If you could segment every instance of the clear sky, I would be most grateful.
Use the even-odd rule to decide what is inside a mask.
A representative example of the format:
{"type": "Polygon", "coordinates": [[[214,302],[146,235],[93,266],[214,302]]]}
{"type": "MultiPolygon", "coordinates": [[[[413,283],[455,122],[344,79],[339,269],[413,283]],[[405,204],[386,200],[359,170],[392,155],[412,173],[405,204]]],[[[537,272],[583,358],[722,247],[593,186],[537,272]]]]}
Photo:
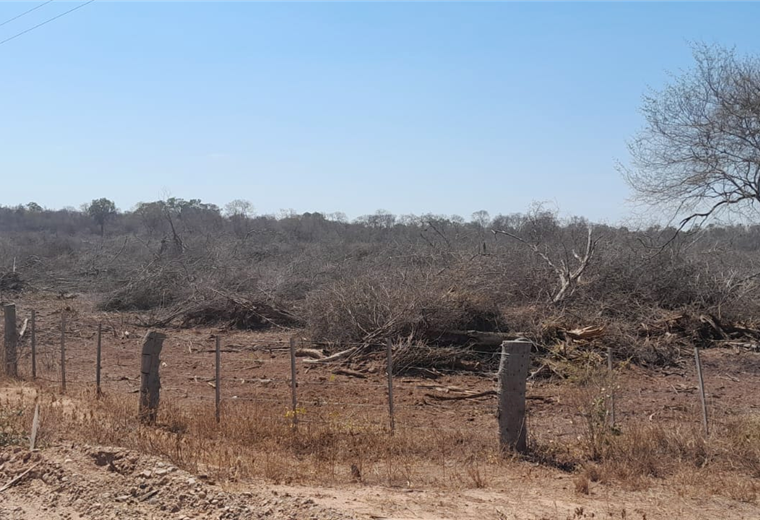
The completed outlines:
{"type": "MultiPolygon", "coordinates": [[[[551,201],[565,213],[613,223],[630,217],[629,191],[614,168],[616,159],[627,161],[625,142],[642,123],[638,110],[646,85],[661,86],[670,72],[691,65],[689,40],[725,44],[751,54],[760,51],[760,3],[424,3],[96,2],[0,46],[0,205],[34,202],[50,207],[77,206],[99,196],[113,199],[122,210],[167,194],[222,204],[237,198],[249,199],[261,214],[288,208],[303,211],[344,212],[353,217],[383,208],[396,213],[470,214],[483,208],[493,214],[525,211],[532,201],[551,201]]],[[[76,3],[56,1],[0,28],[0,40],[73,7],[76,3]]],[[[37,4],[2,1],[0,23],[37,4]]]]}

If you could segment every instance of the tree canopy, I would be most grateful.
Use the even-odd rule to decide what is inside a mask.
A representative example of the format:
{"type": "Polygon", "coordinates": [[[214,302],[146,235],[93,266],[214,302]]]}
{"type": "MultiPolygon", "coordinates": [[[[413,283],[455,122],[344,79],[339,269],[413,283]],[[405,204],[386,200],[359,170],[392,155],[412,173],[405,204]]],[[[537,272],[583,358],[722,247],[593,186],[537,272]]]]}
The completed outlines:
{"type": "Polygon", "coordinates": [[[106,198],[101,198],[92,201],[87,208],[87,213],[100,227],[100,231],[101,237],[104,233],[105,223],[111,218],[116,215],[116,208],[114,202],[106,198]]]}
{"type": "Polygon", "coordinates": [[[623,174],[639,199],[653,205],[669,207],[681,221],[681,226],[700,223],[723,210],[740,211],[754,207],[760,200],[760,60],[753,56],[739,56],[733,49],[697,44],[693,46],[694,67],[677,75],[661,90],[653,90],[644,96],[642,111],[646,125],[629,144],[632,161],[631,167],[622,167],[623,174]]]}

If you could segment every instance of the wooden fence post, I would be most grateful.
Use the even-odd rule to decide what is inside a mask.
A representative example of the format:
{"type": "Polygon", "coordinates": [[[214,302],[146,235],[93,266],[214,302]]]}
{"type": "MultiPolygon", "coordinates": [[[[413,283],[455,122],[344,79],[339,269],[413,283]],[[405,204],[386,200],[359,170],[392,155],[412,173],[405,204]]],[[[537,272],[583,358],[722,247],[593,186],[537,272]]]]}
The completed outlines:
{"type": "Polygon", "coordinates": [[[64,393],[66,392],[66,388],[65,353],[65,338],[66,316],[65,310],[61,310],[61,326],[60,347],[61,369],[61,392],[64,393]]]}
{"type": "Polygon", "coordinates": [[[216,334],[215,341],[215,418],[217,423],[220,423],[220,412],[221,390],[221,374],[220,370],[221,354],[221,345],[220,336],[216,334]]]}
{"type": "Polygon", "coordinates": [[[153,331],[149,331],[145,336],[143,340],[141,363],[141,381],[139,411],[139,417],[141,422],[145,424],[155,424],[159,404],[160,390],[160,378],[159,374],[160,360],[160,355],[166,335],[153,331]]]}
{"type": "Polygon", "coordinates": [[[31,312],[31,352],[32,374],[32,378],[36,380],[36,311],[33,309],[31,312]]]}
{"type": "Polygon", "coordinates": [[[98,399],[101,395],[101,359],[102,337],[102,323],[98,323],[97,340],[96,365],[96,390],[98,399]]]}
{"type": "Polygon", "coordinates": [[[393,372],[392,349],[392,342],[390,338],[387,341],[387,365],[388,387],[388,398],[391,434],[395,434],[395,419],[394,406],[393,383],[393,372]]]}
{"type": "Polygon", "coordinates": [[[709,435],[709,430],[707,410],[706,399],[703,378],[701,361],[699,352],[699,348],[695,346],[694,349],[699,388],[701,402],[702,414],[702,421],[706,436],[709,435]]]}
{"type": "Polygon", "coordinates": [[[295,337],[290,337],[290,354],[291,376],[291,386],[292,408],[292,427],[297,429],[298,420],[297,397],[297,376],[295,350],[295,337]]]}
{"type": "Polygon", "coordinates": [[[610,425],[611,428],[615,428],[616,424],[616,415],[615,402],[614,387],[615,383],[614,379],[613,360],[613,351],[611,347],[608,347],[607,352],[608,377],[609,383],[609,403],[610,425]]]}
{"type": "MultiPolygon", "coordinates": [[[[37,400],[33,417],[32,428],[30,438],[30,451],[34,451],[36,447],[36,442],[39,426],[40,404],[37,400]]],[[[39,400],[39,394],[38,397],[39,400]]]]}
{"type": "Polygon", "coordinates": [[[499,427],[500,445],[503,450],[515,449],[518,453],[527,451],[526,394],[526,383],[530,362],[531,342],[525,339],[502,342],[502,350],[498,374],[499,385],[498,392],[498,408],[497,415],[499,427]]]}
{"type": "Polygon", "coordinates": [[[4,306],[4,372],[7,377],[15,378],[18,376],[17,363],[17,343],[18,337],[16,319],[16,309],[15,304],[9,304],[4,306]]]}

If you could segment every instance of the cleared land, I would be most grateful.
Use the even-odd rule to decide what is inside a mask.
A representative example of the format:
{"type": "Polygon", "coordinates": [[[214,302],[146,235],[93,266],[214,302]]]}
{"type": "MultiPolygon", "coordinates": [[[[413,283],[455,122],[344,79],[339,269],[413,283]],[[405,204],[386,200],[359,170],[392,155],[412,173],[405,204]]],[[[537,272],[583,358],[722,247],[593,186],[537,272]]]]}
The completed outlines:
{"type": "MultiPolygon", "coordinates": [[[[2,493],[1,518],[77,518],[132,517],[307,518],[553,518],[757,518],[758,424],[760,357],[747,349],[719,348],[704,350],[703,361],[713,435],[702,436],[694,363],[687,357],[669,368],[649,368],[621,363],[615,381],[618,434],[602,426],[606,380],[552,377],[531,379],[528,389],[532,455],[522,459],[499,456],[494,396],[459,401],[434,398],[496,388],[487,354],[480,371],[439,371],[395,377],[397,433],[389,435],[383,355],[361,362],[362,378],[335,373],[338,365],[308,365],[298,358],[299,431],[291,427],[288,340],[303,335],[299,330],[248,332],[216,328],[168,329],[162,357],[162,407],[157,428],[139,428],[136,415],[142,329],[132,327],[130,315],[98,312],[85,296],[64,300],[54,295],[35,294],[16,299],[20,321],[37,310],[38,384],[5,382],[2,408],[5,435],[19,438],[2,448],[1,485],[35,464],[40,464],[18,483],[2,493]],[[217,428],[213,415],[214,339],[215,334],[222,334],[222,424],[217,428]],[[67,312],[67,396],[57,395],[60,312],[67,312]],[[42,404],[41,451],[31,455],[19,445],[29,429],[35,397],[42,404]],[[94,399],[96,323],[103,322],[103,400],[94,399]],[[118,452],[131,463],[122,471],[110,471],[92,453],[118,452]],[[151,472],[165,467],[176,468],[158,478],[151,472]]],[[[23,379],[29,380],[28,340],[20,367],[23,379]]]]}

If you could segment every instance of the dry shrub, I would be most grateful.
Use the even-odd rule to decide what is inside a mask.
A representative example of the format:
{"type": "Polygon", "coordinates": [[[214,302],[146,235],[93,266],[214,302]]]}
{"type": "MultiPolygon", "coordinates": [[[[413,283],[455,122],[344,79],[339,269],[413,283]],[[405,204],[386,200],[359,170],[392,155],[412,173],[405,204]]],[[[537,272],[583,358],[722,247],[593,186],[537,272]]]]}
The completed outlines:
{"type": "Polygon", "coordinates": [[[143,271],[117,289],[106,295],[100,302],[98,306],[100,310],[109,311],[149,311],[168,307],[187,298],[191,295],[192,290],[188,283],[186,275],[180,270],[180,266],[170,264],[143,271]]]}
{"type": "Polygon", "coordinates": [[[4,403],[0,404],[0,448],[11,445],[17,445],[22,443],[24,439],[23,420],[24,410],[15,403],[8,401],[4,403]]]}
{"type": "Polygon", "coordinates": [[[6,272],[4,273],[0,273],[0,291],[14,292],[14,293],[23,291],[25,287],[25,283],[17,272],[6,272]]]}
{"type": "Polygon", "coordinates": [[[742,467],[754,478],[760,478],[760,417],[755,415],[739,418],[731,421],[726,424],[725,430],[721,432],[722,438],[727,446],[730,446],[731,454],[735,458],[737,463],[742,467]]]}
{"type": "Polygon", "coordinates": [[[599,460],[604,456],[614,434],[611,427],[609,413],[609,399],[614,383],[614,375],[601,367],[601,358],[597,363],[575,368],[570,378],[574,385],[568,393],[568,399],[581,419],[582,433],[581,438],[589,459],[594,461],[599,460]]]}
{"type": "Polygon", "coordinates": [[[642,426],[634,426],[621,435],[610,438],[603,454],[602,468],[616,480],[623,482],[635,482],[639,479],[648,477],[665,478],[684,466],[694,469],[702,468],[710,462],[712,451],[697,427],[685,427],[681,426],[669,427],[658,425],[646,425],[642,426]]]}
{"type": "Polygon", "coordinates": [[[575,491],[577,494],[588,495],[590,492],[590,481],[588,477],[585,473],[577,475],[574,481],[575,491]]]}
{"type": "Polygon", "coordinates": [[[387,337],[404,337],[423,338],[435,331],[459,329],[480,319],[487,320],[496,316],[495,306],[485,312],[483,304],[452,289],[452,285],[442,278],[429,278],[397,271],[377,271],[350,278],[343,278],[311,292],[306,299],[303,312],[313,339],[338,343],[367,342],[387,337]]]}

